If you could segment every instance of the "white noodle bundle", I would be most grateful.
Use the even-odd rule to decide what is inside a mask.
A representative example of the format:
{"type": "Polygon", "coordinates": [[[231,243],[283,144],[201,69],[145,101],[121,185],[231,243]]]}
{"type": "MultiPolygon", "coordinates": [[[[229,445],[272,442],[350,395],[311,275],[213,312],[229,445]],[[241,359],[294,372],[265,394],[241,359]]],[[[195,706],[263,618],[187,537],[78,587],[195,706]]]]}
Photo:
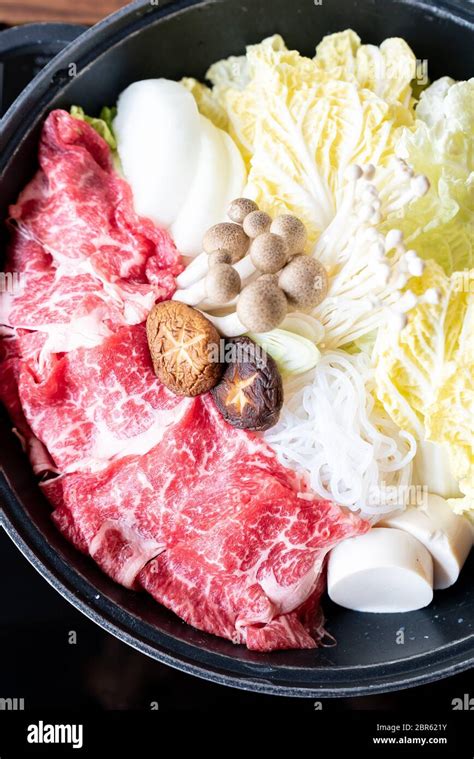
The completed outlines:
{"type": "Polygon", "coordinates": [[[323,353],[317,366],[312,372],[294,380],[286,386],[285,402],[279,423],[264,435],[266,441],[275,451],[281,463],[295,470],[306,472],[310,486],[317,494],[370,517],[381,516],[404,503],[404,494],[411,484],[412,460],[416,451],[416,442],[412,435],[401,431],[379,405],[375,405],[373,374],[369,356],[365,354],[350,355],[340,349],[323,353]]]}

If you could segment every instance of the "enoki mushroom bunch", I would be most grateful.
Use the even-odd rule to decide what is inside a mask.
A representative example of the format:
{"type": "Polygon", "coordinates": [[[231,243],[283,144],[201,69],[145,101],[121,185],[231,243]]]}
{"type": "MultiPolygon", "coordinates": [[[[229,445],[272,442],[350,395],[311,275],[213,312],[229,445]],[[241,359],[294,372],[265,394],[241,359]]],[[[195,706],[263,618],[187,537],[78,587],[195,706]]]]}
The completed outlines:
{"type": "Polygon", "coordinates": [[[226,336],[235,336],[250,331],[257,333],[266,332],[278,326],[289,311],[312,309],[322,302],[328,292],[328,277],[325,267],[315,258],[306,256],[303,252],[307,241],[306,227],[298,218],[289,214],[283,214],[274,219],[259,209],[255,202],[245,197],[232,201],[228,211],[230,221],[215,225],[206,232],[203,241],[203,251],[178,278],[178,289],[173,298],[203,310],[210,321],[226,336]],[[223,309],[232,310],[222,316],[214,313],[223,309]]]}
{"type": "MultiPolygon", "coordinates": [[[[389,226],[397,211],[429,190],[429,182],[425,176],[416,174],[404,160],[395,157],[384,167],[350,165],[346,171],[345,180],[336,199],[336,213],[316,243],[313,254],[329,271],[329,290],[326,299],[311,312],[323,324],[325,331],[324,342],[327,349],[342,346],[375,330],[388,319],[395,329],[400,330],[405,326],[408,312],[417,305],[418,299],[412,291],[406,288],[410,278],[423,275],[424,263],[413,250],[408,250],[401,231],[389,226]]],[[[436,300],[439,294],[430,290],[423,296],[425,300],[436,300]]]]}

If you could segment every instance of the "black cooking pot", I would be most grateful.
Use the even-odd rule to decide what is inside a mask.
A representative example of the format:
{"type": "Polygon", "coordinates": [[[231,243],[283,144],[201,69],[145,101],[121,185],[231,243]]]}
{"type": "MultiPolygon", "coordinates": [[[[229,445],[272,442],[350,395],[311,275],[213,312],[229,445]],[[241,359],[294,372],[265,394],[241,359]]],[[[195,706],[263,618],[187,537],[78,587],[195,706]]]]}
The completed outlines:
{"type": "MultiPolygon", "coordinates": [[[[474,665],[474,556],[468,563],[455,587],[437,593],[430,608],[404,615],[372,615],[349,612],[326,601],[327,626],[338,642],[336,648],[257,654],[187,626],[149,596],[124,589],[106,577],[92,561],[83,556],[64,540],[48,517],[50,509],[39,488],[5,414],[0,420],[0,497],[4,506],[3,522],[7,532],[33,565],[63,596],[101,626],[144,653],[187,672],[228,685],[275,694],[306,696],[348,696],[398,689],[444,677],[474,665]],[[405,643],[397,643],[402,627],[405,643]]],[[[81,35],[52,61],[24,91],[6,114],[1,130],[0,187],[0,217],[6,216],[8,206],[35,171],[38,136],[45,116],[53,108],[81,104],[88,113],[96,113],[103,104],[113,104],[121,90],[134,80],[160,76],[178,79],[187,74],[202,78],[210,64],[218,59],[243,52],[246,46],[276,32],[282,33],[288,45],[310,55],[323,35],[351,27],[367,42],[378,44],[387,36],[403,36],[420,59],[428,59],[431,80],[445,74],[462,79],[471,76],[474,23],[471,3],[448,0],[434,4],[417,0],[323,0],[321,5],[315,0],[182,0],[178,2],[139,0],[81,35]]]]}

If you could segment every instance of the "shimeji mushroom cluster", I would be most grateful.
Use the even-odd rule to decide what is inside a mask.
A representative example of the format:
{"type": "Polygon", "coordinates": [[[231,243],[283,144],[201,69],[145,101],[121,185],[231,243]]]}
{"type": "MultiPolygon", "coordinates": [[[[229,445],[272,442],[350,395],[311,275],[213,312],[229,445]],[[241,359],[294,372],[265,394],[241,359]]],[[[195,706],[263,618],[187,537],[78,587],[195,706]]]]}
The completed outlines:
{"type": "Polygon", "coordinates": [[[328,289],[328,275],[323,265],[317,260],[304,254],[307,237],[305,225],[295,216],[286,213],[274,219],[259,209],[256,203],[248,198],[239,198],[232,202],[228,211],[229,222],[218,223],[207,231],[203,240],[203,253],[194,260],[178,278],[178,289],[173,299],[200,308],[223,335],[232,337],[249,331],[259,333],[274,329],[283,321],[288,311],[311,309],[319,305],[326,296],[328,289]],[[233,309],[224,315],[211,314],[220,309],[233,309]]]}

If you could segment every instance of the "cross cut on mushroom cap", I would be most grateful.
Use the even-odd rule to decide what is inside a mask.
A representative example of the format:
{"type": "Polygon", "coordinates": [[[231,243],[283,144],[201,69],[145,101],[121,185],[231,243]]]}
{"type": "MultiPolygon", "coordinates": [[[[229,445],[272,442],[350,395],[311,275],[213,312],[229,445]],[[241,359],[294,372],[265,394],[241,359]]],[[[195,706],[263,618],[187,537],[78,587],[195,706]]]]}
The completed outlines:
{"type": "Polygon", "coordinates": [[[212,358],[218,351],[220,336],[212,324],[198,311],[182,303],[174,301],[168,301],[154,306],[147,319],[147,335],[155,372],[159,378],[167,387],[178,395],[195,396],[209,391],[218,381],[222,372],[222,366],[212,358]]]}
{"type": "Polygon", "coordinates": [[[167,361],[169,369],[174,366],[177,367],[181,362],[186,361],[194,371],[200,371],[202,363],[202,358],[198,355],[202,345],[206,340],[204,333],[193,334],[193,332],[189,333],[189,329],[183,324],[179,333],[175,335],[171,331],[167,326],[163,327],[163,343],[169,342],[170,347],[162,353],[163,360],[167,361]]]}
{"type": "Polygon", "coordinates": [[[246,388],[249,388],[255,381],[257,374],[255,373],[246,378],[239,379],[238,367],[234,367],[233,378],[229,387],[226,399],[226,404],[229,406],[235,406],[237,409],[239,414],[242,414],[245,408],[248,404],[255,406],[254,402],[245,392],[246,388]]]}
{"type": "Polygon", "coordinates": [[[220,381],[211,391],[217,407],[227,422],[237,428],[257,431],[268,429],[277,423],[283,403],[283,386],[281,377],[274,359],[245,335],[228,341],[226,345],[233,345],[237,350],[232,353],[220,381]]]}

